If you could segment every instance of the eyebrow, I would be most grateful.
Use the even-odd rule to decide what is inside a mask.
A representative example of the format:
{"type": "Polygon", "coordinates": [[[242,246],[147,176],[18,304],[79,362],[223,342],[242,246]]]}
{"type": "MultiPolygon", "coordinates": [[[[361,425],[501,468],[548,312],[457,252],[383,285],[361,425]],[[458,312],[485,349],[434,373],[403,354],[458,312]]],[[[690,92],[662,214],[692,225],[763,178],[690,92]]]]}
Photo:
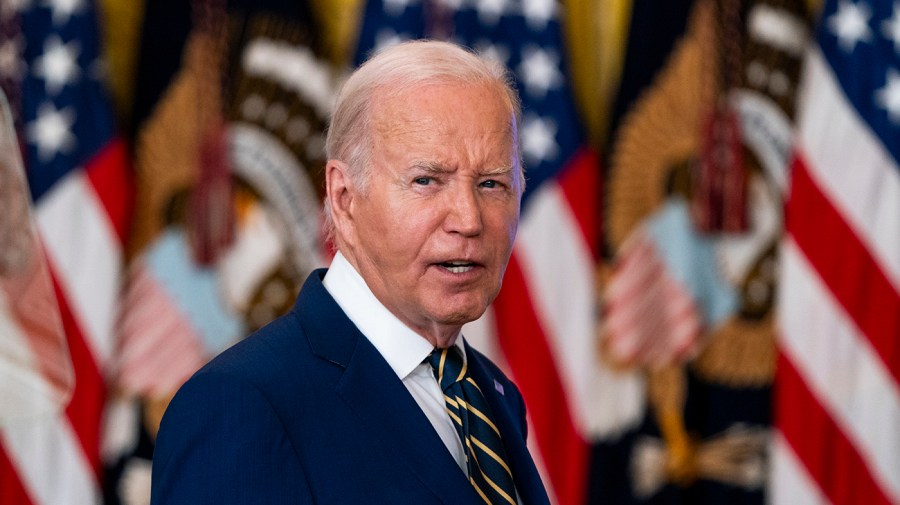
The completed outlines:
{"type": "Polygon", "coordinates": [[[490,169],[480,172],[480,175],[485,176],[501,176],[508,175],[513,173],[513,167],[506,165],[508,166],[502,166],[490,169]]]}
{"type": "MultiPolygon", "coordinates": [[[[442,174],[451,173],[455,171],[448,168],[440,163],[432,161],[416,161],[410,164],[410,168],[417,169],[433,174],[442,174]]],[[[479,176],[501,176],[511,174],[513,171],[513,167],[506,165],[507,166],[502,166],[483,170],[478,173],[479,176]]]]}
{"type": "Polygon", "coordinates": [[[410,169],[415,169],[422,170],[429,173],[437,174],[449,173],[453,171],[438,162],[430,161],[415,161],[410,164],[410,169]]]}

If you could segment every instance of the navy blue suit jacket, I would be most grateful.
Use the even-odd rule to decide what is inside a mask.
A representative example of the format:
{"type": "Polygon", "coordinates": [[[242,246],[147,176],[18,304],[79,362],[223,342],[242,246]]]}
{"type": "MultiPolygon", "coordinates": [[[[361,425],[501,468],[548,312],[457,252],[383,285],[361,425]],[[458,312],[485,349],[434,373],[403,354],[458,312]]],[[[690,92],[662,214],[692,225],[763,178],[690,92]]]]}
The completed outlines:
{"type": "MultiPolygon", "coordinates": [[[[389,504],[484,505],[405,386],[374,347],[349,320],[321,283],[325,270],[317,270],[307,280],[292,311],[226,351],[199,371],[179,390],[164,415],[155,449],[152,480],[152,504],[389,504]]],[[[501,431],[520,498],[525,505],[550,503],[526,446],[525,408],[518,389],[484,356],[467,346],[470,373],[485,393],[501,431]]]]}

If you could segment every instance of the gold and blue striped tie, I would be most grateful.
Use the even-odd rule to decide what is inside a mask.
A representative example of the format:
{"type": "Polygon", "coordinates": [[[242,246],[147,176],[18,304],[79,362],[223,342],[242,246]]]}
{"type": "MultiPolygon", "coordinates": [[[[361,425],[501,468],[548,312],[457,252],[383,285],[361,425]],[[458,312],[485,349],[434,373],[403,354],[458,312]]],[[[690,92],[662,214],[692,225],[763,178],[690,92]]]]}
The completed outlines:
{"type": "Polygon", "coordinates": [[[516,505],[514,480],[506,456],[500,433],[492,419],[490,409],[479,387],[467,373],[466,365],[457,346],[446,349],[434,349],[429,358],[429,362],[444,394],[445,405],[464,447],[470,482],[485,502],[491,505],[509,504],[516,505]]]}

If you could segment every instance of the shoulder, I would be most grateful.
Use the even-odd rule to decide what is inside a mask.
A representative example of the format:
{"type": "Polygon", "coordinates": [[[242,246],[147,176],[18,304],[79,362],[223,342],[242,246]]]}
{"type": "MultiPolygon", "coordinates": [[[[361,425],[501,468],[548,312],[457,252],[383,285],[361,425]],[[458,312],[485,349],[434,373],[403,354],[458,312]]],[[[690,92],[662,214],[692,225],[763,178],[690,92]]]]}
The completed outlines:
{"type": "Polygon", "coordinates": [[[311,356],[307,339],[295,314],[291,311],[238,342],[215,357],[197,371],[179,389],[167,409],[163,419],[163,427],[182,424],[186,419],[173,422],[177,418],[192,418],[214,412],[223,417],[228,409],[240,409],[242,404],[255,403],[264,410],[276,414],[284,402],[285,390],[294,387],[310,369],[311,356]]]}
{"type": "MultiPolygon", "coordinates": [[[[296,369],[293,365],[298,360],[305,360],[310,354],[310,344],[308,332],[308,320],[317,318],[332,301],[322,285],[325,269],[319,269],[309,275],[290,311],[272,321],[221,353],[199,370],[197,374],[215,373],[243,376],[249,379],[260,380],[296,369]]],[[[315,328],[311,331],[327,331],[327,329],[315,328]]]]}
{"type": "Polygon", "coordinates": [[[265,384],[280,378],[279,376],[291,371],[290,363],[299,359],[308,354],[308,344],[296,316],[293,312],[289,312],[238,342],[215,357],[193,375],[192,380],[207,375],[242,378],[264,388],[265,384]]]}
{"type": "Polygon", "coordinates": [[[195,376],[183,386],[167,409],[157,436],[153,459],[151,499],[153,504],[174,503],[249,503],[302,502],[309,492],[303,467],[283,419],[268,397],[258,387],[241,377],[212,369],[195,376]],[[277,477],[281,471],[297,476],[289,481],[277,477]]]}
{"type": "Polygon", "coordinates": [[[191,403],[177,401],[179,397],[192,395],[204,399],[203,403],[228,401],[230,391],[237,395],[241,390],[254,391],[277,408],[292,408],[298,398],[315,389],[325,380],[334,380],[334,357],[353,349],[356,337],[347,327],[352,325],[323,288],[321,280],[325,270],[317,270],[310,275],[292,309],[221,353],[200,369],[182,386],[169,410],[191,403]]]}
{"type": "MultiPolygon", "coordinates": [[[[285,345],[282,333],[284,322],[276,322],[229,348],[197,372],[179,389],[164,414],[154,449],[152,494],[154,503],[190,502],[257,503],[299,500],[306,493],[304,480],[288,484],[275,478],[277,467],[302,477],[303,472],[286,424],[290,406],[285,389],[293,382],[284,353],[302,356],[302,338],[295,332],[293,345],[285,345]]],[[[297,326],[288,322],[287,327],[297,326]]]]}
{"type": "Polygon", "coordinates": [[[196,372],[179,389],[165,412],[162,432],[167,427],[185,426],[185,422],[204,416],[231,416],[226,411],[230,409],[241,409],[249,403],[261,407],[260,411],[274,411],[271,405],[276,391],[296,369],[292,370],[289,365],[290,358],[295,361],[304,354],[302,333],[297,323],[290,321],[294,316],[289,313],[225,350],[196,372]]]}

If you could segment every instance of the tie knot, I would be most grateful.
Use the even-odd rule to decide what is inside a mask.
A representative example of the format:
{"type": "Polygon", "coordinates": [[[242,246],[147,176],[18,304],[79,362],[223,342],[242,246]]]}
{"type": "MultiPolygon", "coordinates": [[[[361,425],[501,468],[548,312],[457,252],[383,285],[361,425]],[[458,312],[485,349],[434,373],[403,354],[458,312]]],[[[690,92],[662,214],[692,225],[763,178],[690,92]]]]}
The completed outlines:
{"type": "Polygon", "coordinates": [[[435,348],[429,356],[428,360],[433,369],[434,374],[442,390],[446,390],[451,385],[462,380],[465,376],[466,371],[463,358],[458,347],[454,346],[448,348],[435,348]]]}

